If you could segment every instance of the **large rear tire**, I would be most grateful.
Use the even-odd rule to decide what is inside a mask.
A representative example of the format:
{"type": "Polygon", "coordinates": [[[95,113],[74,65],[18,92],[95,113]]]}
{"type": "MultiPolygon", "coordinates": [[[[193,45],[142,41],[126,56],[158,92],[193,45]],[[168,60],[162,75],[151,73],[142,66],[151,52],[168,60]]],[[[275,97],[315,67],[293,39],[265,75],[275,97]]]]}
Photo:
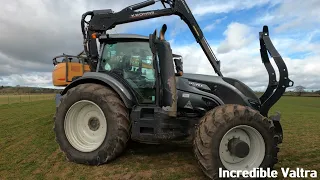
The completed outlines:
{"type": "Polygon", "coordinates": [[[278,143],[274,130],[273,122],[269,119],[263,116],[257,111],[250,108],[238,105],[224,105],[215,108],[207,113],[200,121],[199,125],[196,130],[193,145],[195,155],[202,170],[206,176],[212,179],[219,179],[219,168],[226,170],[252,170],[255,168],[271,168],[278,162],[277,153],[279,152],[278,143]]]}
{"type": "Polygon", "coordinates": [[[119,156],[125,149],[130,136],[129,132],[130,130],[129,114],[127,109],[116,92],[111,89],[102,85],[89,83],[79,85],[69,90],[61,99],[61,101],[56,113],[54,132],[55,132],[57,142],[69,161],[81,164],[98,165],[109,162],[119,156]]]}

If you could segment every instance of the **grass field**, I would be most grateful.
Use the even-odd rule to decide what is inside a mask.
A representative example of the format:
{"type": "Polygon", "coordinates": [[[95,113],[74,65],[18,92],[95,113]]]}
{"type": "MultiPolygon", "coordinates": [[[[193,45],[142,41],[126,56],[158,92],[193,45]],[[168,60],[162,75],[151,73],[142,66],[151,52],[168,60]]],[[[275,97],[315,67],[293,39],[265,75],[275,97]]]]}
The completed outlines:
{"type": "MultiPolygon", "coordinates": [[[[44,101],[32,102],[4,105],[0,105],[0,179],[108,179],[193,179],[205,179],[195,160],[190,146],[174,146],[176,145],[164,146],[131,144],[126,152],[116,160],[109,164],[91,167],[67,162],[65,158],[59,149],[55,141],[54,134],[52,130],[53,124],[52,116],[55,108],[53,99],[44,101]]],[[[320,98],[296,97],[283,97],[272,110],[274,112],[278,109],[282,114],[282,122],[284,130],[284,143],[280,146],[279,163],[275,168],[288,167],[292,168],[299,167],[318,170],[318,177],[320,172],[320,98]]]]}
{"type": "Polygon", "coordinates": [[[0,104],[10,104],[14,103],[27,102],[43,100],[53,100],[55,96],[54,94],[24,94],[20,95],[0,95],[0,104]]]}

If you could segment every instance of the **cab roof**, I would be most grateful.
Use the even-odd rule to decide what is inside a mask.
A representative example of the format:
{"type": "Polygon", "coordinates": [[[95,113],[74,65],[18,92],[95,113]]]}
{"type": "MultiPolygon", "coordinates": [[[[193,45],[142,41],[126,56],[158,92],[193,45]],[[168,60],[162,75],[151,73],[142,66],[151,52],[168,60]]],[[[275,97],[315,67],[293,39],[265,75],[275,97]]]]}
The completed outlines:
{"type": "Polygon", "coordinates": [[[149,38],[150,37],[141,35],[135,34],[104,34],[106,35],[102,35],[98,38],[101,40],[116,39],[134,39],[145,40],[149,40],[149,38]]]}

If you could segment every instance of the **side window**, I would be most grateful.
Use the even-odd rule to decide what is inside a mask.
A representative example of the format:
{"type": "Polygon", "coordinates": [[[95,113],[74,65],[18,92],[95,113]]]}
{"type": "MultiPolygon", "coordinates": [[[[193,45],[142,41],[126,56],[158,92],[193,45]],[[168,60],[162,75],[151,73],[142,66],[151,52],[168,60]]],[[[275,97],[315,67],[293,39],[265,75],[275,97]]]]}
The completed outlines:
{"type": "Polygon", "coordinates": [[[104,71],[115,73],[120,76],[125,80],[126,80],[131,87],[135,92],[141,104],[142,103],[154,103],[155,99],[156,89],[155,84],[156,80],[155,75],[155,71],[153,67],[153,58],[151,50],[148,42],[120,42],[113,44],[106,44],[102,53],[101,60],[101,64],[100,68],[104,71]]]}

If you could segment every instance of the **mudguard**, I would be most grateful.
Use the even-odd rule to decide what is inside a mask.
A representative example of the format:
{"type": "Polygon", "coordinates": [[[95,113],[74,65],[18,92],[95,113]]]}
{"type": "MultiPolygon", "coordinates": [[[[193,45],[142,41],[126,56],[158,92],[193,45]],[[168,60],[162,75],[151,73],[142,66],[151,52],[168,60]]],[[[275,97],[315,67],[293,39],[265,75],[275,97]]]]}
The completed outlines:
{"type": "Polygon", "coordinates": [[[119,95],[123,101],[127,108],[131,108],[135,104],[135,100],[130,91],[119,81],[113,77],[109,75],[104,73],[94,72],[85,72],[83,76],[75,80],[66,87],[60,94],[63,95],[70,89],[80,84],[89,83],[96,83],[105,85],[111,87],[115,92],[119,94],[119,95]]]}

